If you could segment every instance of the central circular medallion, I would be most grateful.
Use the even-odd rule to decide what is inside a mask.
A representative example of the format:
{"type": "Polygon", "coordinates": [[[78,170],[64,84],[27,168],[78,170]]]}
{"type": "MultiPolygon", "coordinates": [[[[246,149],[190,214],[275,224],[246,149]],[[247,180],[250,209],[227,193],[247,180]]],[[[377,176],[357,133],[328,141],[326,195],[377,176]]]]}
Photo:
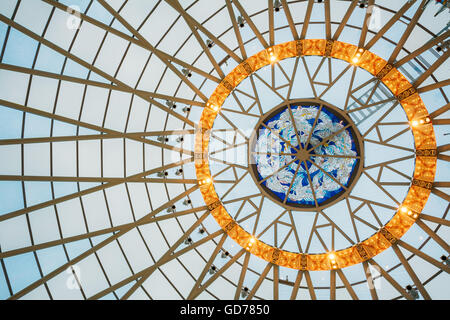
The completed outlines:
{"type": "Polygon", "coordinates": [[[314,211],[327,207],[340,200],[351,190],[361,172],[363,157],[363,144],[358,130],[355,125],[345,112],[322,101],[305,100],[294,100],[276,107],[262,117],[258,123],[250,140],[249,157],[250,171],[255,182],[262,192],[273,200],[285,207],[292,210],[314,211]]]}

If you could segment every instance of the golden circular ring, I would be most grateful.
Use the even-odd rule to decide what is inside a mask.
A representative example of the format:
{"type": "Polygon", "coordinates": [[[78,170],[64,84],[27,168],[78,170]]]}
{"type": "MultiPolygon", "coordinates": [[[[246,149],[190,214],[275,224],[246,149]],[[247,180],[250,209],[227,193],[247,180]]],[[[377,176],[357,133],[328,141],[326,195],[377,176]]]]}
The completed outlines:
{"type": "Polygon", "coordinates": [[[248,58],[231,71],[216,88],[210,97],[202,113],[195,138],[195,164],[198,183],[204,200],[211,214],[225,232],[244,249],[268,262],[293,269],[313,271],[339,269],[363,262],[375,256],[388,248],[406,233],[420,215],[429,197],[435,176],[437,159],[436,142],[431,118],[417,90],[395,66],[371,52],[348,43],[322,39],[307,39],[287,42],[270,47],[248,58]],[[416,154],[414,174],[411,185],[405,198],[390,221],[376,233],[367,239],[348,248],[332,252],[316,254],[295,253],[268,245],[247,232],[229,215],[215,191],[208,161],[208,147],[210,136],[210,131],[223,103],[230,93],[248,76],[264,66],[289,58],[309,55],[322,56],[340,59],[364,69],[382,81],[396,97],[406,113],[413,134],[416,154]]]}

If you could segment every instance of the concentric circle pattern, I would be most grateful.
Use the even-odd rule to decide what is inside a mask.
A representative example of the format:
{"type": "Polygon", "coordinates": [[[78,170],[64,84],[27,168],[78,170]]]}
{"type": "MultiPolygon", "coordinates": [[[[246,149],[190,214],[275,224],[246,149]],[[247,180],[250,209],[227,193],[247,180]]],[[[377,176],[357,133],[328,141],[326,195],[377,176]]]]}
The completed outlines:
{"type": "Polygon", "coordinates": [[[348,124],[324,107],[309,105],[292,105],[283,108],[274,115],[271,114],[258,129],[258,138],[255,145],[254,157],[259,179],[262,185],[268,188],[282,203],[289,204],[305,205],[315,208],[315,201],[319,205],[340,193],[344,192],[350,181],[350,177],[354,171],[358,155],[353,136],[350,129],[344,127],[348,124]],[[329,176],[333,176],[336,180],[329,176]],[[311,179],[312,189],[310,184],[311,179]]]}
{"type": "Polygon", "coordinates": [[[335,0],[256,1],[252,0],[2,0],[0,10],[0,299],[228,299],[395,299],[449,299],[450,272],[449,257],[450,163],[449,76],[449,4],[441,1],[335,0]]]}

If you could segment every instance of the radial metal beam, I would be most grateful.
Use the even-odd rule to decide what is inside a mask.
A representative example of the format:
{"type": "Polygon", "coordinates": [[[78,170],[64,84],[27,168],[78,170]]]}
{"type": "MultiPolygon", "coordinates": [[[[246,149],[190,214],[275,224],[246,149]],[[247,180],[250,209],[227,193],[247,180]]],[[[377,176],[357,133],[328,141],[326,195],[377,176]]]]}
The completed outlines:
{"type": "MultiPolygon", "coordinates": [[[[3,221],[26,214],[37,211],[37,210],[73,199],[79,198],[79,197],[99,191],[107,189],[120,184],[124,182],[123,180],[117,180],[119,181],[110,182],[97,186],[93,187],[74,193],[47,201],[21,209],[4,214],[0,216],[0,221],[3,221]]],[[[177,162],[166,165],[133,175],[129,176],[131,179],[144,177],[157,172],[182,165],[194,161],[193,157],[188,159],[182,160],[177,162]]],[[[198,185],[195,186],[197,189],[198,185]]]]}
{"type": "Polygon", "coordinates": [[[210,212],[206,211],[203,215],[192,224],[172,246],[161,256],[156,263],[143,274],[140,278],[121,298],[121,300],[125,300],[129,298],[153,273],[157,269],[157,265],[161,265],[165,261],[171,257],[177,248],[188,238],[190,234],[196,230],[198,226],[200,226],[203,221],[209,216],[210,212]]]}
{"type": "Polygon", "coordinates": [[[8,64],[0,63],[0,69],[1,69],[37,76],[43,77],[85,85],[90,86],[111,90],[133,94],[138,93],[144,96],[157,99],[168,100],[194,106],[204,107],[205,103],[198,101],[182,98],[174,96],[157,93],[143,90],[133,89],[130,87],[125,87],[97,81],[68,76],[66,75],[53,73],[34,69],[26,68],[18,66],[8,64]]]}
{"type": "Polygon", "coordinates": [[[196,289],[198,289],[203,281],[206,275],[212,266],[214,261],[216,258],[224,243],[228,236],[227,234],[224,234],[221,238],[214,250],[210,256],[202,271],[196,281],[187,298],[189,301],[191,298],[195,293],[196,289]]]}
{"type": "Polygon", "coordinates": [[[352,0],[346,12],[334,34],[332,40],[338,40],[338,39],[344,28],[346,26],[349,19],[355,8],[358,4],[358,0],[352,0]]]}
{"type": "Polygon", "coordinates": [[[226,76],[216,60],[215,59],[210,50],[202,39],[200,35],[196,29],[194,24],[192,22],[187,16],[181,5],[178,0],[173,0],[173,5],[174,5],[178,6],[178,10],[177,10],[184,19],[186,23],[189,27],[191,30],[191,32],[194,36],[208,58],[210,62],[213,66],[218,75],[223,79],[226,76]]]}
{"type": "Polygon", "coordinates": [[[419,290],[425,300],[432,300],[422,283],[419,279],[407,260],[404,256],[403,254],[396,244],[393,244],[392,247],[394,251],[400,260],[404,267],[416,286],[419,290]]]}
{"type": "Polygon", "coordinates": [[[273,46],[275,43],[274,24],[274,6],[273,0],[267,0],[268,2],[268,16],[269,36],[269,42],[270,46],[273,46]]]}
{"type": "Polygon", "coordinates": [[[416,224],[424,231],[445,250],[448,252],[446,253],[450,253],[450,247],[447,243],[446,241],[445,241],[440,237],[422,221],[419,216],[419,219],[416,220],[416,224]]]}
{"type": "MultiPolygon", "coordinates": [[[[198,179],[168,178],[155,178],[133,177],[101,177],[59,176],[31,176],[25,175],[21,176],[15,175],[0,175],[0,181],[34,181],[57,182],[77,182],[100,183],[158,183],[181,184],[198,184],[198,179]]],[[[234,180],[225,180],[215,179],[213,183],[224,183],[228,184],[237,182],[234,180]]]]}
{"type": "Polygon", "coordinates": [[[345,286],[348,292],[354,301],[355,300],[359,300],[355,292],[347,279],[345,275],[341,269],[337,269],[337,273],[341,279],[341,280],[345,286]]]}
{"type": "Polygon", "coordinates": [[[239,28],[234,12],[231,0],[226,0],[226,4],[235,35],[242,55],[243,59],[247,59],[247,56],[245,48],[239,28]]]}
{"type": "Polygon", "coordinates": [[[88,298],[90,300],[97,300],[110,293],[132,282],[142,278],[145,274],[149,272],[153,272],[160,267],[165,264],[175,259],[177,259],[184,254],[193,250],[194,250],[205,243],[225,233],[222,229],[221,229],[204,238],[176,252],[169,256],[165,259],[159,260],[154,264],[130,276],[103,290],[88,298]]]}
{"type": "Polygon", "coordinates": [[[312,300],[317,300],[314,288],[309,271],[304,271],[305,276],[309,292],[310,296],[312,300]]]}
{"type": "Polygon", "coordinates": [[[160,55],[155,51],[153,46],[135,29],[117,12],[104,0],[97,0],[105,9],[131,33],[137,38],[144,44],[146,48],[152,52],[162,61],[166,64],[169,69],[173,72],[194,92],[204,101],[208,101],[208,98],[189,80],[176,68],[164,57],[160,55]]]}
{"type": "Polygon", "coordinates": [[[196,292],[192,297],[193,300],[207,288],[211,285],[212,281],[213,282],[234,264],[246,251],[245,249],[242,249],[234,256],[221,268],[203,284],[196,292]]]}
{"type": "MultiPolygon", "coordinates": [[[[164,136],[175,135],[177,136],[194,134],[196,130],[192,129],[186,130],[177,130],[163,131],[141,132],[117,133],[97,134],[66,136],[39,137],[33,138],[2,139],[0,139],[0,145],[32,144],[37,143],[71,142],[76,141],[104,140],[111,139],[122,139],[120,138],[130,139],[135,140],[133,139],[149,136],[164,136]]],[[[139,140],[140,142],[144,142],[139,140]]]]}
{"type": "Polygon", "coordinates": [[[234,300],[239,300],[240,293],[241,293],[245,277],[246,273],[248,269],[249,262],[251,254],[250,252],[246,252],[244,259],[244,263],[243,263],[239,279],[234,298],[234,300]]]}
{"type": "Polygon", "coordinates": [[[397,68],[401,66],[411,60],[415,58],[424,52],[430,49],[434,46],[438,44],[446,39],[450,36],[450,30],[447,31],[441,35],[432,39],[428,42],[421,46],[417,49],[407,55],[395,63],[395,67],[397,68]]]}
{"type": "Polygon", "coordinates": [[[442,107],[441,107],[433,112],[429,115],[431,119],[434,119],[444,113],[450,110],[450,103],[447,103],[447,104],[442,107]]]}
{"type": "Polygon", "coordinates": [[[193,156],[193,151],[187,150],[177,147],[151,140],[143,138],[139,136],[135,135],[129,135],[113,130],[83,122],[62,116],[50,113],[11,102],[0,99],[0,105],[17,110],[34,114],[70,124],[105,133],[109,134],[117,138],[125,137],[132,140],[159,147],[165,149],[169,149],[173,151],[180,152],[188,155],[193,156]]]}
{"type": "Polygon", "coordinates": [[[422,93],[437,89],[439,89],[450,85],[450,79],[445,79],[447,80],[440,81],[417,89],[418,93],[422,93]]]}
{"type": "Polygon", "coordinates": [[[446,226],[450,226],[450,221],[445,219],[436,217],[422,213],[421,214],[420,216],[422,220],[425,220],[439,224],[445,225],[446,226]]]}
{"type": "Polygon", "coordinates": [[[364,47],[365,42],[366,40],[367,34],[369,27],[369,23],[373,13],[372,9],[374,4],[374,0],[369,0],[368,3],[368,7],[367,7],[365,16],[363,24],[359,41],[358,47],[364,47]]]}
{"type": "Polygon", "coordinates": [[[290,300],[296,300],[298,293],[298,292],[302,278],[303,274],[303,271],[301,270],[300,269],[297,273],[297,275],[292,291],[290,298],[290,300]]]}
{"type": "Polygon", "coordinates": [[[387,272],[376,262],[372,259],[369,259],[368,262],[377,268],[377,269],[386,280],[407,300],[413,300],[413,298],[406,291],[403,287],[390,276],[388,272],[387,272]]]}
{"type": "Polygon", "coordinates": [[[238,0],[233,0],[233,3],[239,11],[253,32],[264,48],[268,48],[269,46],[268,44],[252,20],[238,0]]]}
{"type": "Polygon", "coordinates": [[[330,270],[330,300],[336,300],[336,270],[330,270]]]}
{"type": "Polygon", "coordinates": [[[450,55],[450,50],[448,51],[447,51],[441,56],[428,68],[426,70],[414,83],[414,85],[416,88],[420,86],[429,76],[447,60],[450,55]]]}
{"type": "Polygon", "coordinates": [[[421,258],[429,263],[442,270],[450,274],[450,267],[443,263],[431,257],[422,251],[418,249],[399,239],[396,243],[398,246],[402,247],[407,250],[421,258]]]}
{"type": "Polygon", "coordinates": [[[266,266],[258,278],[255,284],[251,290],[249,294],[246,299],[247,300],[252,300],[254,297],[260,286],[270,270],[274,265],[271,263],[267,263],[266,266]]]}
{"type": "Polygon", "coordinates": [[[161,221],[176,218],[193,213],[207,210],[207,206],[203,206],[168,214],[162,215],[157,217],[153,217],[139,222],[133,222],[125,224],[115,226],[95,231],[85,233],[75,236],[68,237],[42,243],[20,248],[2,252],[0,252],[0,259],[14,256],[29,252],[34,252],[40,250],[57,246],[85,239],[89,239],[98,236],[116,232],[131,227],[136,227],[161,221]]]}

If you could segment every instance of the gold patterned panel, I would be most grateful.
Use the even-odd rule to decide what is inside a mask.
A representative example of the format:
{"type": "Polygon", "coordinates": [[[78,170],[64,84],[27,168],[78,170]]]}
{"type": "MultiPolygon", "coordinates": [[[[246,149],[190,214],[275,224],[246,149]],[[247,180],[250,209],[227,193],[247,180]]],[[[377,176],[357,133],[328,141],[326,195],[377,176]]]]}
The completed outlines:
{"type": "Polygon", "coordinates": [[[277,264],[281,266],[290,268],[295,269],[300,269],[300,267],[298,263],[299,261],[297,258],[298,254],[286,251],[280,250],[280,255],[277,264]]]}
{"type": "Polygon", "coordinates": [[[370,257],[368,253],[365,249],[363,245],[357,244],[356,243],[355,248],[358,254],[361,258],[364,261],[368,260],[370,257]]]}
{"type": "Polygon", "coordinates": [[[243,80],[248,76],[248,74],[244,67],[241,65],[239,65],[235,68],[234,68],[232,72],[225,77],[225,78],[231,85],[234,88],[243,80]]]}
{"type": "Polygon", "coordinates": [[[393,68],[382,80],[382,81],[389,89],[395,96],[398,96],[399,94],[412,86],[410,82],[395,68],[393,68]]]}
{"type": "Polygon", "coordinates": [[[422,212],[423,209],[426,203],[430,193],[430,190],[416,186],[412,185],[410,188],[408,193],[404,201],[403,200],[403,205],[407,207],[416,212],[422,212]]]}
{"type": "Polygon", "coordinates": [[[211,211],[211,213],[214,218],[218,223],[221,227],[223,229],[225,229],[228,225],[234,221],[228,214],[226,211],[226,210],[222,205],[218,207],[215,210],[211,211]]]}
{"type": "Polygon", "coordinates": [[[429,124],[424,124],[426,125],[419,125],[416,127],[412,127],[415,140],[415,144],[417,149],[435,149],[436,147],[436,142],[433,125],[429,124]]]}
{"type": "Polygon", "coordinates": [[[325,54],[326,42],[326,40],[322,39],[308,39],[303,41],[303,54],[306,55],[321,55],[321,56],[325,54]]]}
{"type": "Polygon", "coordinates": [[[350,64],[353,57],[354,57],[358,49],[358,47],[354,45],[341,42],[337,41],[335,41],[331,52],[331,57],[343,60],[349,62],[350,64]]]}
{"type": "Polygon", "coordinates": [[[380,232],[377,232],[377,233],[368,239],[362,242],[366,250],[372,257],[377,255],[391,246],[390,242],[386,240],[387,239],[383,237],[380,232]]]}
{"type": "Polygon", "coordinates": [[[317,271],[324,270],[330,270],[331,268],[330,262],[326,254],[309,254],[308,257],[308,264],[309,270],[317,271]]]}
{"type": "Polygon", "coordinates": [[[296,43],[295,41],[292,41],[284,43],[275,46],[275,53],[280,60],[297,56],[297,48],[296,43]]]}
{"type": "Polygon", "coordinates": [[[416,93],[401,101],[401,104],[406,113],[408,117],[409,121],[413,121],[413,120],[422,118],[428,116],[428,112],[423,102],[418,93],[416,93]]]}
{"type": "MultiPolygon", "coordinates": [[[[414,221],[414,220],[410,218],[407,214],[400,211],[398,211],[396,215],[385,225],[384,229],[386,230],[393,236],[397,239],[401,238],[406,231],[413,225],[414,221]]],[[[385,236],[386,238],[385,234],[381,233],[385,236]]]]}

